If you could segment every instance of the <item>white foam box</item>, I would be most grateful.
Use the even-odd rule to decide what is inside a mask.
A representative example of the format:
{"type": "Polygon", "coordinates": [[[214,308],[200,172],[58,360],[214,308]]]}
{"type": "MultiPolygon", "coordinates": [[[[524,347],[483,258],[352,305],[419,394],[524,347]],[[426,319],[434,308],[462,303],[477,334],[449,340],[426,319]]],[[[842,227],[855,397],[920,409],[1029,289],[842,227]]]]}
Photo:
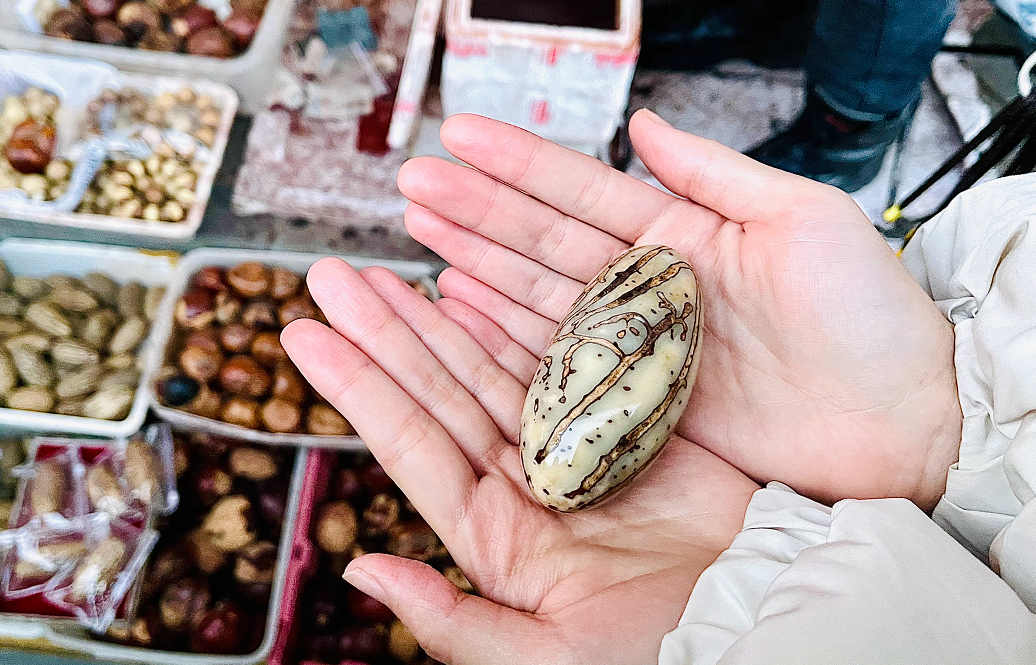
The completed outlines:
{"type": "MultiPolygon", "coordinates": [[[[615,30],[481,18],[472,14],[473,0],[448,0],[445,23],[446,45],[440,87],[444,114],[475,113],[520,126],[552,141],[570,144],[604,144],[611,140],[623,118],[638,54],[641,0],[616,0],[615,30]]],[[[521,2],[500,4],[514,7],[521,2]]]]}
{"type": "Polygon", "coordinates": [[[4,0],[0,5],[0,48],[25,50],[104,61],[125,71],[198,80],[202,79],[225,84],[234,89],[240,97],[242,112],[252,114],[265,109],[268,95],[275,89],[277,78],[274,74],[280,65],[284,40],[296,0],[269,0],[254,38],[248,49],[236,57],[223,59],[178,53],[155,52],[130,47],[112,46],[55,38],[29,31],[24,27],[12,0],[4,0]]]}
{"type": "MultiPolygon", "coordinates": [[[[41,278],[56,274],[82,277],[94,271],[104,273],[120,284],[136,280],[146,286],[168,286],[175,273],[170,258],[148,255],[133,249],[86,243],[17,239],[0,240],[0,256],[12,274],[41,278]]],[[[0,432],[10,435],[18,433],[35,434],[47,433],[88,435],[109,438],[130,437],[142,427],[148,408],[148,377],[154,373],[159,361],[156,331],[159,327],[157,320],[138,351],[142,372],[130,413],[124,420],[114,421],[4,408],[0,408],[0,432]]],[[[160,306],[160,312],[169,309],[160,306]]]]}
{"type": "Polygon", "coordinates": [[[208,95],[214,100],[221,113],[209,161],[198,175],[195,190],[196,199],[181,222],[174,223],[87,213],[45,211],[17,212],[0,208],[0,217],[47,225],[170,240],[186,240],[192,238],[201,226],[217,173],[220,167],[238,105],[238,97],[234,90],[225,85],[192,77],[188,78],[127,73],[121,72],[102,62],[24,52],[2,52],[0,56],[0,94],[19,94],[34,84],[58,96],[62,104],[58,120],[59,145],[68,141],[61,134],[76,132],[86,105],[106,88],[131,88],[152,95],[191,87],[198,95],[208,95]]]}

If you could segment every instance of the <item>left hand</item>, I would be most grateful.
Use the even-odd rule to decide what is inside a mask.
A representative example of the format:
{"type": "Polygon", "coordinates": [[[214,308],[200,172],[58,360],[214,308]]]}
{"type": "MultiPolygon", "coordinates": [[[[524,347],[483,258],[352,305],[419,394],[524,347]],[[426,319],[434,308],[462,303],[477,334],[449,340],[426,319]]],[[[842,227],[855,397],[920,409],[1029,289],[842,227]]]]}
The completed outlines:
{"type": "Polygon", "coordinates": [[[653,465],[610,502],[579,514],[559,514],[548,511],[529,495],[516,444],[526,387],[505,370],[443,310],[461,317],[464,305],[447,299],[432,305],[386,269],[367,269],[360,275],[339,259],[324,259],[311,268],[307,283],[334,330],[310,320],[293,321],[282,333],[283,346],[311,384],[349,419],[374,455],[440,537],[482,597],[464,594],[428,565],[385,555],[368,555],[351,562],[345,579],[389,606],[433,657],[452,665],[631,664],[656,662],[662,636],[676,625],[697,578],[740,531],[749,499],[758,486],[727,463],[683,437],[673,437],[653,465]]]}

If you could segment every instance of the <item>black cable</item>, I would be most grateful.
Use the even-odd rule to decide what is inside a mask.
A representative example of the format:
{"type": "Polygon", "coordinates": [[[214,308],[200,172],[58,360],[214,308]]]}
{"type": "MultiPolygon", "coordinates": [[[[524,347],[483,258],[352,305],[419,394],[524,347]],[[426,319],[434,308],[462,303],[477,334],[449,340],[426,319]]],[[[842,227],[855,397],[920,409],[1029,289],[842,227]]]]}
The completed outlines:
{"type": "Polygon", "coordinates": [[[1005,107],[974,137],[968,141],[898,205],[889,206],[884,215],[886,221],[893,224],[892,228],[886,231],[887,236],[904,238],[904,248],[919,226],[933,217],[947,207],[954,197],[971,187],[996,166],[1010,158],[1010,163],[1002,168],[1002,175],[1012,175],[1031,172],[1036,168],[1036,91],[1025,97],[1017,97],[1005,107]],[[901,212],[932,186],[960,164],[976,149],[988,141],[988,145],[973,164],[965,170],[949,195],[930,213],[916,218],[905,218],[901,212]]]}

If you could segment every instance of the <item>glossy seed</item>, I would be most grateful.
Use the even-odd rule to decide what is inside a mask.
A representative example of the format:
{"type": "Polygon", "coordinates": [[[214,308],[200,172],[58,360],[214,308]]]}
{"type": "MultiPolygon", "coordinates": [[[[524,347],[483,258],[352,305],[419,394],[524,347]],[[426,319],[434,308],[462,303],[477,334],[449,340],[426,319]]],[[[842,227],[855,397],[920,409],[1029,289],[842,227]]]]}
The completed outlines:
{"type": "Polygon", "coordinates": [[[523,410],[520,437],[522,460],[529,486],[537,500],[553,510],[571,512],[595,505],[612,496],[654,460],[668,440],[685,406],[697,372],[702,312],[696,281],[689,265],[671,248],[655,245],[631,249],[605,268],[586,288],[563,319],[533,379],[523,410]]]}

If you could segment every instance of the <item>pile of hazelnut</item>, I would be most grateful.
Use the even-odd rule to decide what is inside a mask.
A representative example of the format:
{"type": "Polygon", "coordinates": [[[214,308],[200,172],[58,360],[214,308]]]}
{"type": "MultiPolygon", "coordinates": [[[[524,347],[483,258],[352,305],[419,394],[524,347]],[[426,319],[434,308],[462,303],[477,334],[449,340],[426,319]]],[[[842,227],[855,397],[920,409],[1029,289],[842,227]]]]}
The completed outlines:
{"type": "Polygon", "coordinates": [[[121,643],[150,648],[208,654],[243,654],[255,652],[263,640],[287,502],[295,451],[249,446],[218,438],[194,434],[190,440],[176,438],[175,463],[180,504],[176,513],[157,526],[161,536],[142,576],[137,618],[128,626],[118,624],[108,631],[108,638],[121,643]]]}
{"type": "Polygon", "coordinates": [[[45,34],[55,37],[118,46],[128,46],[152,51],[183,52],[194,55],[222,58],[232,57],[246,50],[252,41],[266,6],[266,0],[231,0],[232,12],[221,21],[215,12],[193,0],[73,0],[68,8],[55,6],[43,22],[45,34]]]}
{"type": "Polygon", "coordinates": [[[297,604],[300,609],[297,619],[300,637],[296,645],[298,660],[333,665],[346,661],[392,664],[431,665],[436,662],[421,650],[415,638],[386,606],[343,581],[340,575],[350,560],[366,553],[388,553],[426,562],[440,571],[463,591],[472,592],[472,587],[435,534],[377,462],[368,455],[340,454],[331,476],[327,500],[314,511],[312,537],[320,554],[317,574],[307,583],[297,604]]]}
{"type": "MultiPolygon", "coordinates": [[[[175,223],[184,220],[195,200],[198,175],[204,168],[192,149],[176,149],[169,142],[160,142],[152,154],[143,160],[107,160],[84,195],[77,212],[175,223]]],[[[175,92],[165,92],[152,97],[134,89],[106,90],[87,105],[86,132],[101,133],[100,116],[104,115],[112,130],[145,123],[160,130],[169,129],[188,134],[209,148],[213,145],[222,114],[210,96],[196,94],[192,88],[186,86],[175,92]]]]}
{"type": "Polygon", "coordinates": [[[155,392],[164,405],[243,427],[278,433],[306,433],[316,435],[349,435],[354,433],[348,422],[307,384],[280,344],[280,332],[289,322],[305,317],[327,322],[303,284],[303,276],[282,267],[270,267],[257,262],[246,262],[227,269],[210,265],[194,275],[185,293],[176,304],[174,337],[169,344],[167,362],[158,379],[155,392]]]}
{"type": "Polygon", "coordinates": [[[3,157],[0,161],[0,189],[20,188],[33,200],[56,200],[66,192],[72,164],[64,160],[54,160],[53,155],[56,144],[56,127],[54,117],[60,104],[56,96],[36,87],[31,87],[21,95],[10,95],[4,98],[0,119],[0,143],[3,147],[3,157]]]}

